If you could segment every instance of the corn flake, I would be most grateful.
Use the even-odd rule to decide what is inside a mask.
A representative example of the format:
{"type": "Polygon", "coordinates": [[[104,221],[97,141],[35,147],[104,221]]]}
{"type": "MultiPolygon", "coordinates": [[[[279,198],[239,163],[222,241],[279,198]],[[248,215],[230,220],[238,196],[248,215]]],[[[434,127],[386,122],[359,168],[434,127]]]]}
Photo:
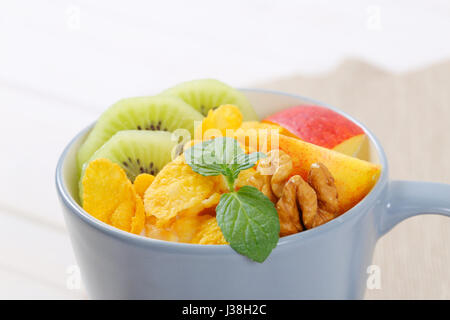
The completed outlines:
{"type": "Polygon", "coordinates": [[[135,214],[131,221],[131,232],[135,234],[141,234],[142,230],[144,229],[145,221],[145,213],[144,206],[142,198],[138,195],[136,195],[136,205],[135,214]]]}
{"type": "Polygon", "coordinates": [[[83,206],[84,210],[96,218],[106,223],[125,231],[131,231],[133,228],[133,233],[141,233],[143,225],[142,222],[137,222],[142,220],[143,211],[137,201],[138,197],[134,188],[123,169],[118,165],[107,159],[100,158],[89,163],[82,180],[83,190],[83,206]],[[136,220],[134,228],[132,226],[132,220],[136,220]]]}
{"type": "Polygon", "coordinates": [[[135,179],[134,183],[133,184],[136,191],[139,196],[143,199],[145,192],[151,184],[153,181],[155,177],[151,174],[143,173],[144,174],[139,174],[135,179]]]}
{"type": "Polygon", "coordinates": [[[172,225],[171,229],[175,235],[176,234],[178,238],[178,242],[190,243],[204,222],[210,218],[206,215],[190,215],[189,214],[178,217],[172,225]]]}
{"type": "Polygon", "coordinates": [[[241,171],[238,176],[238,177],[235,182],[235,185],[236,189],[239,189],[244,186],[248,185],[252,185],[250,182],[250,180],[258,176],[259,174],[255,168],[255,167],[241,171]]]}
{"type": "Polygon", "coordinates": [[[252,129],[261,130],[259,129],[275,130],[279,131],[281,134],[281,132],[283,129],[283,128],[275,124],[268,123],[256,121],[245,121],[241,124],[240,128],[244,130],[252,129]]]}
{"type": "Polygon", "coordinates": [[[150,238],[160,240],[176,242],[178,241],[178,237],[177,236],[172,230],[159,227],[156,226],[156,221],[157,221],[156,217],[152,216],[148,216],[150,217],[146,217],[145,228],[145,235],[150,238]]]}
{"type": "Polygon", "coordinates": [[[202,244],[206,245],[209,244],[229,244],[225,239],[221,230],[217,223],[217,219],[213,216],[209,216],[202,224],[199,229],[197,233],[193,238],[191,242],[197,244],[202,244]]]}
{"type": "Polygon", "coordinates": [[[184,162],[184,155],[181,155],[174,160],[163,167],[145,193],[144,200],[145,211],[147,216],[153,215],[157,218],[156,225],[160,227],[166,227],[170,225],[175,217],[182,214],[197,214],[207,208],[217,205],[220,199],[220,194],[224,192],[225,185],[221,176],[203,176],[193,171],[189,165],[184,162]]]}
{"type": "Polygon", "coordinates": [[[213,109],[209,110],[207,117],[203,119],[200,127],[196,128],[195,137],[198,140],[208,140],[217,137],[226,136],[226,131],[232,129],[236,129],[241,126],[243,117],[241,112],[236,106],[232,105],[223,105],[218,108],[214,110],[213,109]]]}

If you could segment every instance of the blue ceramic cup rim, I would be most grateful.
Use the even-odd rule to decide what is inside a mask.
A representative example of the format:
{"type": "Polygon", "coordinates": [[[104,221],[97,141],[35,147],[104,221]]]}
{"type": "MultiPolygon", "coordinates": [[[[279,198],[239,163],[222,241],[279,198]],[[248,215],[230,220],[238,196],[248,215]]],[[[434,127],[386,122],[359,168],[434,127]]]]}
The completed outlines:
{"type": "MultiPolygon", "coordinates": [[[[157,248],[166,251],[183,254],[195,253],[196,254],[226,254],[235,253],[229,245],[209,245],[191,244],[165,241],[145,237],[126,232],[111,226],[95,218],[82,209],[71,195],[64,183],[63,172],[63,168],[67,155],[73,144],[83,136],[94,126],[90,125],[75,136],[66,147],[59,159],[56,169],[56,187],[63,204],[75,215],[95,229],[110,236],[118,238],[124,241],[128,241],[137,246],[157,248]]],[[[301,241],[315,237],[324,236],[339,225],[355,217],[363,206],[376,200],[379,196],[388,180],[388,162],[384,151],[378,139],[364,124],[342,111],[319,101],[298,95],[273,90],[257,89],[246,89],[242,88],[241,91],[246,92],[251,92],[286,96],[298,99],[328,108],[342,115],[360,126],[372,142],[379,159],[379,163],[382,167],[382,172],[377,182],[367,196],[351,209],[340,216],[325,224],[315,228],[291,235],[280,238],[277,247],[289,245],[294,242],[301,241]]]]}

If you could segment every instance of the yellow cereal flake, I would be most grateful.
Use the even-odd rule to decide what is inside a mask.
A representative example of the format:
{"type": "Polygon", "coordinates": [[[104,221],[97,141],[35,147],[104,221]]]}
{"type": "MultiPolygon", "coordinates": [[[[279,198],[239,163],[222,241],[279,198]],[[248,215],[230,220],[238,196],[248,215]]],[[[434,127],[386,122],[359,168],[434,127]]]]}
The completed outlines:
{"type": "Polygon", "coordinates": [[[143,173],[144,174],[139,174],[135,179],[134,183],[133,184],[136,191],[138,195],[142,198],[144,197],[145,192],[149,186],[150,186],[153,181],[155,177],[151,174],[143,173]]]}
{"type": "Polygon", "coordinates": [[[184,146],[186,148],[196,143],[218,137],[225,136],[235,138],[247,153],[257,151],[268,152],[271,148],[270,141],[272,136],[280,134],[286,130],[276,124],[254,121],[242,121],[243,117],[239,109],[232,105],[223,105],[214,110],[209,110],[207,117],[202,121],[201,125],[196,128],[195,139],[184,146]]]}
{"type": "Polygon", "coordinates": [[[220,176],[218,176],[216,180],[216,188],[219,192],[214,193],[209,197],[205,199],[201,202],[203,209],[201,210],[203,210],[215,207],[219,202],[222,193],[227,191],[227,186],[225,180],[220,176]]]}
{"type": "Polygon", "coordinates": [[[253,184],[248,181],[251,179],[258,176],[260,174],[256,171],[255,167],[252,168],[244,170],[239,173],[238,177],[235,182],[235,186],[238,190],[239,189],[244,186],[253,184]]]}
{"type": "Polygon", "coordinates": [[[171,227],[172,232],[178,236],[178,242],[190,243],[204,222],[209,219],[210,216],[206,215],[192,215],[186,214],[177,218],[171,227]]]}
{"type": "Polygon", "coordinates": [[[215,217],[209,215],[202,224],[199,229],[199,230],[193,238],[191,242],[197,244],[202,244],[206,245],[209,244],[228,244],[224,237],[215,217]]]}
{"type": "Polygon", "coordinates": [[[136,195],[136,205],[135,214],[131,221],[131,232],[135,234],[141,234],[144,228],[145,222],[145,213],[143,201],[141,197],[142,196],[136,195]]]}
{"type": "Polygon", "coordinates": [[[134,200],[132,201],[125,201],[119,204],[119,205],[113,213],[111,217],[111,225],[119,229],[126,231],[130,231],[131,223],[131,221],[134,215],[135,211],[135,207],[136,201],[134,200]]]}
{"type": "Polygon", "coordinates": [[[83,208],[89,213],[98,219],[109,224],[112,215],[122,202],[133,201],[133,188],[124,171],[119,165],[113,163],[107,159],[98,159],[89,163],[82,181],[83,189],[83,208]]]}
{"type": "Polygon", "coordinates": [[[254,128],[239,128],[235,130],[227,130],[227,137],[231,137],[237,140],[247,153],[258,151],[266,153],[274,148],[278,148],[278,137],[280,133],[278,129],[254,128]]]}
{"type": "MultiPolygon", "coordinates": [[[[83,206],[84,210],[96,218],[106,223],[125,231],[131,231],[132,227],[132,220],[135,216],[140,214],[136,204],[137,196],[132,184],[127,177],[125,171],[118,165],[107,159],[100,158],[89,163],[82,181],[83,189],[83,206]]],[[[138,231],[140,225],[136,223],[135,233],[139,233],[143,230],[138,231]]],[[[137,221],[140,218],[136,217],[137,221]]]]}
{"type": "Polygon", "coordinates": [[[241,124],[240,128],[244,130],[253,129],[259,130],[262,129],[272,130],[276,130],[280,132],[284,129],[283,128],[275,124],[268,123],[256,121],[245,121],[241,124]]]}
{"type": "Polygon", "coordinates": [[[178,238],[172,230],[165,229],[156,226],[156,217],[152,216],[148,217],[146,217],[145,230],[145,235],[150,238],[160,240],[176,242],[178,241],[178,238]]]}
{"type": "Polygon", "coordinates": [[[167,227],[176,216],[183,214],[196,214],[207,208],[217,205],[220,199],[220,194],[225,191],[222,176],[203,176],[193,171],[189,165],[184,162],[184,155],[181,155],[174,160],[163,167],[145,193],[144,198],[144,204],[146,215],[149,216],[153,215],[157,218],[156,225],[160,227],[167,227]]]}
{"type": "Polygon", "coordinates": [[[276,144],[278,135],[285,131],[283,128],[275,124],[261,122],[255,121],[245,121],[237,128],[231,128],[226,131],[226,136],[229,137],[235,138],[247,153],[258,151],[265,152],[265,153],[271,150],[271,139],[277,139],[274,141],[276,144]]]}
{"type": "Polygon", "coordinates": [[[209,110],[207,117],[202,121],[201,126],[197,127],[195,134],[195,139],[200,140],[207,140],[211,139],[215,137],[225,136],[227,130],[239,128],[241,126],[243,117],[241,112],[236,106],[232,105],[223,105],[218,108],[214,110],[209,110]]]}

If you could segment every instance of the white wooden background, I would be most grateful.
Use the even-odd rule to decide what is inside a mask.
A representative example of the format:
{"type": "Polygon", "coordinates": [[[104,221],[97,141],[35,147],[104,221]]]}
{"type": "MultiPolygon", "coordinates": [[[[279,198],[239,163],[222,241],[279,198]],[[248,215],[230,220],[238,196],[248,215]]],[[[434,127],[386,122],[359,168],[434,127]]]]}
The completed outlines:
{"type": "Polygon", "coordinates": [[[93,121],[107,106],[122,97],[155,93],[179,81],[205,77],[215,77],[236,86],[246,86],[300,73],[311,74],[328,70],[347,57],[359,57],[392,71],[406,71],[450,57],[450,3],[444,0],[422,1],[308,1],[242,0],[216,1],[199,0],[183,1],[25,1],[1,0],[0,6],[0,143],[2,153],[0,163],[0,298],[43,298],[72,299],[87,298],[83,288],[73,288],[75,262],[57,200],[54,184],[54,172],[57,159],[65,145],[82,128],[93,121]]]}

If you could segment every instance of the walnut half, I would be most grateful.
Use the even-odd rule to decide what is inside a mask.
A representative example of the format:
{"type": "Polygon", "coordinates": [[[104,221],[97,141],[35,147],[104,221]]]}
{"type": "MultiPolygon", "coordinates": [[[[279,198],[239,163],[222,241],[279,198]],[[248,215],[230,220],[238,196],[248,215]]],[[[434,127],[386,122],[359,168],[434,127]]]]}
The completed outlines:
{"type": "Polygon", "coordinates": [[[284,187],[282,195],[276,204],[276,208],[278,212],[280,223],[280,236],[284,236],[296,233],[302,231],[303,227],[300,220],[300,216],[298,206],[299,204],[302,212],[308,212],[307,215],[314,215],[317,210],[317,197],[315,191],[305,182],[301,176],[295,175],[290,178],[284,187]]]}
{"type": "Polygon", "coordinates": [[[320,163],[313,163],[311,167],[308,177],[308,182],[313,188],[317,193],[319,208],[334,214],[338,212],[339,210],[338,196],[337,191],[333,177],[329,171],[326,166],[320,163]]]}
{"type": "Polygon", "coordinates": [[[303,230],[303,225],[307,230],[323,224],[333,219],[338,215],[339,209],[338,196],[332,175],[322,163],[312,164],[307,183],[300,175],[292,176],[285,185],[281,196],[276,205],[280,221],[280,236],[284,236],[296,233],[303,230]]]}
{"type": "Polygon", "coordinates": [[[259,160],[256,170],[247,172],[245,174],[238,176],[237,185],[250,185],[255,187],[265,195],[275,204],[281,196],[285,185],[292,172],[293,165],[290,156],[280,150],[271,150],[267,155],[267,157],[259,160]]]}
{"type": "Polygon", "coordinates": [[[268,153],[266,158],[261,159],[255,169],[250,169],[244,172],[238,177],[237,185],[250,185],[255,187],[270,199],[275,204],[279,216],[280,226],[280,236],[284,236],[300,232],[304,229],[310,229],[330,221],[338,215],[339,209],[338,196],[333,177],[327,168],[322,163],[316,163],[311,166],[307,181],[298,175],[291,176],[293,168],[293,164],[289,155],[280,150],[273,150],[268,153]]]}

